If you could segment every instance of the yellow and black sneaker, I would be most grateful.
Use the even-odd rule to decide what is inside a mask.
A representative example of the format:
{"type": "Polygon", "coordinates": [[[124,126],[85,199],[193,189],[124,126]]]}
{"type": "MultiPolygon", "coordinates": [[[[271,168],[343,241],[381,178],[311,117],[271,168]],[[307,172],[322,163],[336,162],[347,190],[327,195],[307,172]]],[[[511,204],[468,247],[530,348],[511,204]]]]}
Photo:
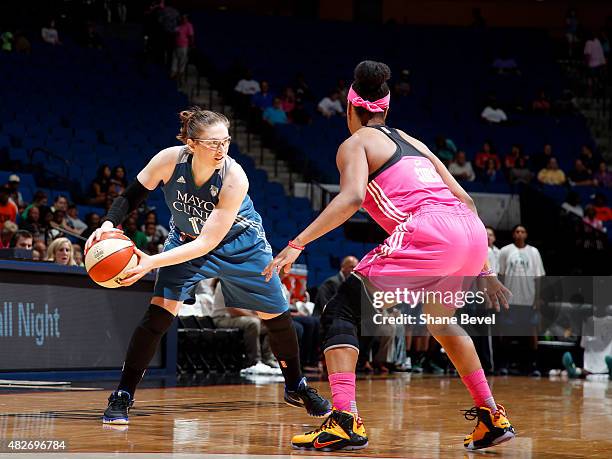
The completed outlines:
{"type": "Polygon", "coordinates": [[[353,450],[363,449],[368,445],[368,441],[364,425],[361,419],[356,415],[349,412],[338,410],[334,408],[332,412],[319,429],[301,435],[297,435],[292,438],[292,447],[296,449],[302,449],[322,451],[353,450]]]}
{"type": "Polygon", "coordinates": [[[499,444],[510,440],[515,437],[515,430],[507,418],[506,412],[503,406],[498,404],[496,413],[492,414],[490,409],[486,407],[473,407],[472,409],[464,411],[464,415],[467,420],[472,420],[477,419],[477,423],[472,433],[466,436],[464,440],[464,445],[466,449],[473,450],[485,448],[499,444]]]}

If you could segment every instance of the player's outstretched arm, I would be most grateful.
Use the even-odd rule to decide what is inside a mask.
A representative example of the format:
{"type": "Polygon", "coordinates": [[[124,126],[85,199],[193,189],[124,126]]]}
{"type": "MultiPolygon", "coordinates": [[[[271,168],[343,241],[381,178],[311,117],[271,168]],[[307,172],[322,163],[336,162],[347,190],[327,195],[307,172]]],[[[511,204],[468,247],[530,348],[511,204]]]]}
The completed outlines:
{"type": "Polygon", "coordinates": [[[139,207],[142,202],[146,199],[150,191],[154,190],[160,182],[166,183],[170,178],[174,169],[177,157],[180,151],[181,147],[171,147],[158,152],[141,171],[136,178],[126,189],[123,193],[114,200],[112,205],[107,214],[102,220],[102,225],[90,236],[85,245],[85,253],[91,246],[91,245],[99,240],[103,232],[112,231],[121,231],[115,227],[122,223],[128,214],[139,207]]]}
{"type": "MultiPolygon", "coordinates": [[[[340,146],[337,156],[337,164],[340,174],[340,193],[334,198],[317,218],[292,241],[293,245],[304,246],[338,227],[350,218],[361,206],[365,197],[368,180],[369,169],[365,149],[358,138],[351,137],[340,146]]],[[[293,263],[299,257],[301,250],[287,246],[268,265],[262,273],[268,281],[272,276],[274,272],[279,272],[284,267],[287,273],[293,263]]]]}
{"type": "Polygon", "coordinates": [[[234,165],[230,170],[224,182],[219,197],[219,201],[203,226],[200,234],[195,240],[156,255],[150,256],[141,251],[135,250],[139,257],[139,265],[125,272],[129,277],[121,281],[122,286],[129,286],[138,280],[152,269],[179,264],[203,256],[218,246],[229,231],[234,223],[241,205],[248,190],[248,180],[242,168],[234,165]]]}

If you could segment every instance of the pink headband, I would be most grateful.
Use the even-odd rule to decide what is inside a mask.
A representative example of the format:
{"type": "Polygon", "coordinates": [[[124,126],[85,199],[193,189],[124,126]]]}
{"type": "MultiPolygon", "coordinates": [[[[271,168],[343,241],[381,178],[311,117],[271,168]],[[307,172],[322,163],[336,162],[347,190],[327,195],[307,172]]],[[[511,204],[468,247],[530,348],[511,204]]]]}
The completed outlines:
{"type": "Polygon", "coordinates": [[[367,100],[362,99],[355,91],[351,85],[348,94],[347,99],[353,106],[358,107],[364,107],[367,111],[375,113],[384,112],[384,108],[385,109],[389,107],[390,97],[390,93],[384,97],[378,100],[372,102],[367,100]]]}

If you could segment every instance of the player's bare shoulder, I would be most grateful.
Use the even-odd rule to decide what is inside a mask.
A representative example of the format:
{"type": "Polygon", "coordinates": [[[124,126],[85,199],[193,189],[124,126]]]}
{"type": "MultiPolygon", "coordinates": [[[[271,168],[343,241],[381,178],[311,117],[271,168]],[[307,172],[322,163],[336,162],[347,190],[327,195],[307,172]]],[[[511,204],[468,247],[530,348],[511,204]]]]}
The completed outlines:
{"type": "Polygon", "coordinates": [[[172,175],[180,156],[184,153],[185,146],[172,146],[162,150],[152,157],[150,161],[140,173],[138,177],[141,182],[150,189],[155,187],[159,182],[167,183],[172,175]]]}
{"type": "Polygon", "coordinates": [[[221,170],[224,189],[232,190],[234,192],[244,192],[245,194],[249,187],[249,183],[247,175],[241,165],[232,158],[228,156],[225,160],[225,164],[221,170]]]}

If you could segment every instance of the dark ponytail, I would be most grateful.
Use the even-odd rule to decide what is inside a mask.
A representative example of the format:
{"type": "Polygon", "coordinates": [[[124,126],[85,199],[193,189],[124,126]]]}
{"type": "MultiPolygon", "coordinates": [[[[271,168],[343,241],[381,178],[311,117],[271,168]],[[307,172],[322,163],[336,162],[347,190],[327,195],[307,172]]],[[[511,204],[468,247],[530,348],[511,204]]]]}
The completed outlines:
{"type": "Polygon", "coordinates": [[[196,106],[193,106],[187,110],[181,111],[179,114],[181,125],[180,131],[176,138],[186,144],[188,138],[197,138],[201,130],[218,123],[222,123],[229,128],[230,123],[226,116],[220,113],[202,109],[196,106]]]}

